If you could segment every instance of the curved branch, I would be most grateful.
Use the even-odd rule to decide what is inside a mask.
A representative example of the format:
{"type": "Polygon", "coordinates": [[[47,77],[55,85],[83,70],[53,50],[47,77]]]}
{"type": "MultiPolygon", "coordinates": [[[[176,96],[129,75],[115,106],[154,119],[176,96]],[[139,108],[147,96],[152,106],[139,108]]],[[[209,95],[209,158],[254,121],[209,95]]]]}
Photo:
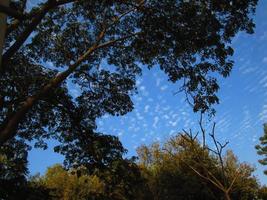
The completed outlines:
{"type": "Polygon", "coordinates": [[[6,119],[2,126],[0,130],[0,145],[2,145],[9,139],[15,136],[19,124],[26,115],[32,108],[35,104],[47,94],[56,88],[71,74],[79,67],[81,63],[85,60],[97,50],[101,48],[107,47],[116,42],[124,40],[132,36],[136,35],[137,34],[132,34],[124,37],[113,40],[100,44],[99,45],[100,42],[103,38],[105,34],[106,28],[104,28],[104,29],[99,35],[97,40],[94,45],[93,45],[81,56],[79,58],[74,64],[70,65],[68,69],[60,73],[50,80],[48,84],[46,85],[38,92],[35,95],[27,97],[25,101],[23,102],[22,102],[21,106],[18,111],[12,114],[11,117],[7,118],[6,119]]]}

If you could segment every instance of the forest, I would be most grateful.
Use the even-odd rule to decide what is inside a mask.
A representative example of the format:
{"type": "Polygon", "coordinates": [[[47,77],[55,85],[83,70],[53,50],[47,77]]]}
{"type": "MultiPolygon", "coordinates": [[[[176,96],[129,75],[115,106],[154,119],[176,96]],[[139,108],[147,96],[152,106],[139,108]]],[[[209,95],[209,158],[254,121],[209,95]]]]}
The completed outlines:
{"type": "MultiPolygon", "coordinates": [[[[230,134],[224,139],[221,132],[229,132],[227,124],[215,121],[220,107],[228,96],[219,93],[236,74],[250,75],[259,71],[257,67],[247,61],[251,68],[236,70],[239,66],[238,62],[249,58],[245,55],[239,60],[235,59],[236,41],[245,35],[244,43],[249,43],[250,38],[258,38],[261,44],[266,46],[263,53],[267,56],[267,44],[263,42],[267,36],[267,30],[260,38],[255,31],[260,23],[256,15],[264,22],[263,15],[257,14],[257,10],[267,6],[264,0],[101,0],[0,0],[0,200],[174,200],[267,200],[267,186],[259,180],[257,166],[267,167],[267,111],[263,110],[258,116],[257,124],[251,125],[246,120],[241,130],[261,130],[254,145],[254,136],[230,134]],[[137,112],[138,124],[133,117],[126,125],[119,122],[120,117],[133,113],[140,107],[135,98],[146,90],[152,93],[154,88],[159,87],[162,93],[167,87],[163,84],[171,84],[176,89],[173,95],[161,101],[171,102],[168,107],[157,104],[155,111],[160,115],[153,118],[150,126],[141,122],[150,119],[146,114],[154,102],[163,98],[154,99],[145,94],[150,103],[143,108],[143,116],[137,112]],[[61,155],[63,159],[62,164],[53,162],[52,157],[39,155],[45,161],[47,168],[45,172],[33,173],[30,167],[34,160],[30,155],[37,150],[47,151],[53,143],[53,154],[61,155]],[[171,123],[175,133],[166,136],[163,129],[157,129],[158,135],[165,135],[164,139],[150,139],[142,138],[146,131],[156,129],[159,123],[171,123]],[[252,151],[260,157],[256,163],[245,162],[243,157],[251,155],[246,150],[249,146],[242,146],[242,160],[235,152],[239,143],[238,136],[254,147],[252,151]],[[130,132],[127,141],[136,140],[135,153],[128,153],[122,133],[116,134],[112,131],[108,132],[114,124],[130,132]],[[189,108],[197,123],[183,122],[177,126],[178,121],[174,122],[170,120],[186,114],[183,108],[189,108]],[[148,79],[142,79],[148,85],[140,87],[140,77],[145,77],[146,72],[152,77],[164,74],[167,79],[166,83],[156,80],[156,84],[150,84],[148,79]],[[99,121],[107,116],[114,120],[102,128],[99,121]],[[181,107],[177,114],[161,115],[160,110],[174,110],[181,107]],[[138,133],[134,135],[131,131],[134,127],[138,133]],[[219,129],[221,124],[225,125],[225,129],[219,129]],[[133,128],[129,128],[128,123],[132,123],[133,128]]],[[[261,99],[266,99],[267,75],[267,57],[262,58],[261,71],[264,76],[258,79],[264,85],[263,90],[239,84],[240,91],[243,87],[252,93],[257,89],[262,93],[261,99]]],[[[229,110],[233,109],[249,99],[251,108],[257,106],[257,97],[248,94],[232,104],[229,110]]],[[[261,170],[261,180],[267,177],[267,170],[261,170]]],[[[245,110],[245,114],[249,117],[249,112],[245,110]]],[[[146,101],[141,98],[139,102],[146,101]]],[[[237,122],[229,120],[232,124],[237,122]]]]}

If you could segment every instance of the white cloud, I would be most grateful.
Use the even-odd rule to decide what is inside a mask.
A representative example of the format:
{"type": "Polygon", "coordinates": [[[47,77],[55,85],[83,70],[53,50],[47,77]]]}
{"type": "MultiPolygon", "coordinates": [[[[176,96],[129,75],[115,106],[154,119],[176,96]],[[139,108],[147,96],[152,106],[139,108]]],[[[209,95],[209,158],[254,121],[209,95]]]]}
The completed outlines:
{"type": "Polygon", "coordinates": [[[176,121],[169,121],[169,124],[173,127],[175,127],[178,123],[179,120],[174,120],[176,121]]]}
{"type": "Polygon", "coordinates": [[[161,78],[157,78],[156,81],[156,86],[159,87],[161,82],[162,82],[162,79],[161,78]]]}
{"type": "Polygon", "coordinates": [[[263,32],[264,33],[260,36],[260,40],[267,40],[267,31],[263,32]]]}
{"type": "Polygon", "coordinates": [[[165,114],[163,117],[163,119],[169,120],[167,119],[171,118],[169,116],[165,114]]]}
{"type": "Polygon", "coordinates": [[[144,142],[146,141],[146,138],[141,138],[141,141],[144,142]]]}
{"type": "Polygon", "coordinates": [[[265,104],[264,106],[263,104],[262,110],[259,114],[259,117],[262,122],[266,122],[267,120],[267,104],[265,104]]]}
{"type": "Polygon", "coordinates": [[[141,86],[140,89],[140,91],[145,91],[146,87],[145,89],[145,86],[141,86]]]}
{"type": "Polygon", "coordinates": [[[144,111],[146,114],[149,110],[150,106],[148,105],[146,105],[144,109],[144,111]]]}
{"type": "Polygon", "coordinates": [[[161,87],[160,88],[161,91],[166,91],[164,90],[168,89],[168,86],[166,85],[164,85],[161,87]]]}
{"type": "Polygon", "coordinates": [[[153,125],[152,126],[153,128],[157,128],[157,125],[159,121],[159,117],[157,116],[155,116],[153,120],[153,125]]]}

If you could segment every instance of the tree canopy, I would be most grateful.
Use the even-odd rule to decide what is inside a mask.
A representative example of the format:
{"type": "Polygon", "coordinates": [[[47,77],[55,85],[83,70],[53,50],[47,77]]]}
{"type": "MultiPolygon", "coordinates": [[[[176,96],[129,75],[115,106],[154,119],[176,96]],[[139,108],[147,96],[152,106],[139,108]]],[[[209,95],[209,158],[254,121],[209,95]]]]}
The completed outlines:
{"type": "Polygon", "coordinates": [[[193,199],[203,200],[234,199],[256,199],[258,195],[259,187],[257,180],[252,174],[255,168],[246,163],[240,163],[235,155],[229,149],[223,156],[224,168],[222,171],[220,161],[211,151],[206,148],[201,146],[199,142],[195,141],[192,143],[187,136],[178,135],[172,138],[171,138],[161,145],[159,143],[155,143],[149,146],[142,146],[138,148],[139,164],[141,169],[145,177],[147,177],[149,187],[153,197],[152,199],[170,200],[179,199],[193,199]],[[232,185],[229,191],[229,196],[226,197],[223,190],[228,189],[232,182],[232,185]],[[217,185],[224,185],[218,187],[217,185]]]}
{"type": "Polygon", "coordinates": [[[233,62],[229,57],[233,55],[231,40],[239,31],[253,32],[254,24],[252,20],[257,0],[235,1],[223,1],[219,0],[205,1],[171,1],[117,1],[53,0],[42,1],[34,7],[29,7],[26,0],[20,1],[12,0],[9,7],[1,6],[1,12],[8,15],[7,21],[8,25],[5,36],[4,52],[2,57],[0,89],[1,93],[0,128],[0,139],[1,145],[14,136],[29,140],[35,139],[41,142],[45,138],[63,138],[67,132],[78,132],[73,128],[81,125],[88,129],[95,129],[95,119],[107,113],[114,115],[121,115],[133,110],[133,105],[130,96],[136,90],[135,79],[141,72],[141,66],[153,67],[158,65],[168,76],[170,81],[181,85],[176,89],[185,92],[195,111],[206,111],[219,100],[216,94],[219,88],[216,73],[226,78],[232,70],[233,62]],[[71,96],[67,84],[67,79],[75,84],[80,89],[80,94],[75,98],[71,96]]]}
{"type": "MultiPolygon", "coordinates": [[[[65,156],[64,167],[59,166],[55,169],[71,180],[70,188],[74,188],[89,177],[96,175],[105,185],[105,190],[111,199],[135,199],[140,190],[135,186],[144,181],[139,169],[133,160],[124,159],[123,155],[126,151],[117,137],[97,132],[96,120],[106,114],[115,115],[123,115],[135,109],[130,95],[137,92],[136,79],[142,72],[142,68],[158,67],[167,75],[170,82],[177,84],[177,91],[184,92],[187,100],[195,112],[205,112],[214,113],[213,104],[220,103],[217,94],[219,89],[218,78],[230,75],[234,62],[230,59],[234,52],[230,42],[240,30],[252,34],[254,27],[253,16],[258,0],[167,0],[163,1],[151,0],[103,0],[41,0],[33,6],[29,6],[29,0],[6,0],[4,5],[0,2],[0,150],[1,166],[0,164],[1,187],[8,184],[20,187],[31,188],[33,198],[51,189],[38,182],[29,184],[25,177],[27,173],[27,153],[31,147],[30,143],[39,148],[47,149],[47,140],[54,139],[60,143],[53,149],[65,156]],[[75,169],[82,166],[88,169],[81,179],[68,174],[70,169],[75,169]],[[70,84],[78,90],[77,96],[72,96],[70,84]],[[106,184],[112,185],[109,189],[106,184]]],[[[144,184],[148,196],[152,194],[144,184]]],[[[62,194],[70,189],[61,189],[62,194]]]]}
{"type": "MultiPolygon", "coordinates": [[[[164,144],[154,143],[148,146],[140,146],[137,151],[140,159],[136,162],[133,160],[120,160],[114,161],[110,167],[104,170],[92,173],[88,173],[86,167],[81,165],[75,168],[67,169],[58,164],[48,168],[44,176],[37,175],[29,179],[29,185],[33,188],[41,188],[41,191],[47,191],[48,196],[47,199],[58,199],[71,200],[75,199],[94,200],[102,200],[106,199],[117,200],[156,200],[174,200],[178,199],[185,200],[220,200],[224,199],[243,200],[264,200],[266,196],[266,187],[261,187],[256,178],[252,175],[254,168],[247,163],[241,163],[230,149],[223,156],[225,169],[223,177],[220,162],[212,152],[203,147],[197,141],[192,144],[188,138],[178,135],[167,140],[164,144]],[[224,193],[208,180],[198,175],[206,176],[207,169],[214,176],[223,184],[225,177],[227,184],[235,180],[229,192],[229,198],[225,198],[224,193]]],[[[32,192],[30,197],[38,197],[37,199],[43,199],[38,196],[41,194],[32,192]]],[[[47,197],[45,195],[40,197],[47,197]]]]}

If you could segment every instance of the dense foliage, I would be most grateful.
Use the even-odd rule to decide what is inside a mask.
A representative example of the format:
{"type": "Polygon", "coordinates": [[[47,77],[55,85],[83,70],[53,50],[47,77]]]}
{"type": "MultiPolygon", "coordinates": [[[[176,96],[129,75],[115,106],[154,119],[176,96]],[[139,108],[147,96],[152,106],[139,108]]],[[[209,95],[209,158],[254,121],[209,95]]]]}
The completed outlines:
{"type": "MultiPolygon", "coordinates": [[[[178,199],[185,200],[215,200],[226,199],[224,193],[208,180],[204,178],[207,168],[209,172],[223,183],[223,181],[234,184],[229,192],[230,199],[235,200],[265,200],[267,193],[266,187],[261,187],[256,178],[252,175],[254,168],[248,164],[239,162],[236,156],[229,149],[224,155],[225,168],[223,172],[219,160],[211,152],[204,148],[196,141],[193,148],[191,143],[180,135],[169,139],[164,144],[154,143],[148,146],[140,146],[137,151],[139,159],[136,163],[134,160],[124,160],[124,159],[113,161],[108,169],[93,172],[85,166],[81,165],[74,168],[67,169],[58,164],[48,168],[47,172],[43,176],[37,175],[32,177],[25,181],[24,186],[20,191],[19,195],[20,199],[33,199],[54,200],[58,199],[67,200],[106,200],[104,199],[117,200],[174,200],[178,199]],[[223,173],[225,173],[226,180],[223,180],[223,173]]],[[[12,196],[1,197],[5,199],[12,199],[12,196]]]]}
{"type": "Polygon", "coordinates": [[[38,146],[44,147],[44,139],[51,138],[64,141],[69,133],[75,134],[82,131],[77,127],[83,126],[86,131],[96,128],[95,119],[107,113],[114,115],[121,115],[133,110],[133,105],[130,96],[135,90],[135,79],[141,72],[141,66],[153,67],[158,65],[168,76],[170,81],[175,83],[181,81],[178,89],[185,92],[195,111],[204,112],[211,109],[211,105],[219,101],[216,93],[219,88],[217,81],[217,74],[227,77],[231,71],[234,62],[228,58],[233,55],[233,50],[230,45],[231,39],[240,31],[253,32],[254,24],[251,18],[255,11],[257,0],[235,1],[208,0],[204,1],[192,0],[188,1],[178,0],[155,1],[133,0],[122,1],[54,0],[41,1],[34,7],[29,7],[26,0],[20,1],[12,0],[8,8],[1,7],[2,12],[8,13],[8,27],[6,33],[3,58],[1,65],[0,98],[0,144],[4,143],[15,136],[28,140],[36,139],[38,146]],[[67,77],[79,90],[77,97],[71,96],[67,82],[67,77]]]}
{"type": "Polygon", "coordinates": [[[186,138],[180,135],[166,141],[161,147],[158,143],[155,143],[150,146],[141,146],[138,150],[138,154],[140,159],[139,164],[145,177],[147,177],[150,190],[154,197],[150,199],[170,200],[181,199],[187,200],[191,199],[206,200],[213,199],[211,200],[227,199],[225,196],[224,191],[217,187],[213,180],[219,180],[218,183],[227,185],[233,183],[233,185],[229,193],[230,199],[239,200],[249,200],[257,198],[259,186],[257,180],[251,173],[255,170],[251,166],[245,163],[240,163],[231,151],[227,151],[223,158],[224,166],[225,167],[222,172],[220,161],[211,152],[204,148],[197,142],[193,144],[186,138]],[[212,179],[211,177],[216,177],[212,179]]]}
{"type": "MultiPolygon", "coordinates": [[[[6,0],[7,5],[0,5],[0,22],[5,13],[8,19],[0,24],[0,53],[0,199],[140,199],[172,199],[175,195],[182,199],[195,198],[212,199],[218,190],[197,176],[187,167],[198,153],[193,154],[185,149],[171,157],[158,147],[157,151],[146,149],[161,156],[151,158],[148,165],[123,158],[125,151],[117,137],[102,134],[96,131],[96,119],[106,114],[122,115],[133,110],[134,106],[130,96],[136,92],[136,77],[142,74],[142,67],[159,67],[168,77],[170,82],[177,83],[177,91],[183,91],[195,111],[214,113],[212,105],[220,102],[216,94],[219,88],[217,78],[229,76],[234,63],[230,58],[234,52],[231,46],[231,40],[240,30],[253,34],[254,24],[252,18],[258,0],[235,0],[231,1],[215,0],[127,0],[123,1],[105,0],[41,0],[33,6],[29,6],[29,0],[6,0]],[[49,138],[59,142],[54,151],[65,155],[64,166],[53,166],[44,177],[37,177],[27,180],[27,154],[31,146],[46,149],[49,138]],[[77,89],[76,97],[71,92],[71,88],[77,89]],[[187,161],[179,160],[186,155],[187,161]]],[[[251,199],[257,187],[256,181],[251,177],[252,167],[246,166],[247,172],[236,193],[232,192],[233,198],[251,199]],[[245,183],[249,185],[242,189],[245,183]]],[[[212,172],[217,175],[217,161],[207,151],[200,160],[212,167],[212,172]]],[[[239,170],[242,165],[232,157],[232,167],[239,170]]]]}
{"type": "Polygon", "coordinates": [[[146,187],[144,180],[141,176],[141,174],[136,164],[131,161],[127,160],[116,160],[110,168],[104,171],[100,172],[96,172],[90,175],[86,167],[82,166],[68,170],[64,169],[61,165],[56,165],[49,168],[44,176],[36,176],[30,179],[30,184],[40,186],[48,191],[48,199],[77,200],[103,200],[107,199],[122,200],[126,199],[133,200],[138,199],[142,194],[143,188],[146,187]]]}

